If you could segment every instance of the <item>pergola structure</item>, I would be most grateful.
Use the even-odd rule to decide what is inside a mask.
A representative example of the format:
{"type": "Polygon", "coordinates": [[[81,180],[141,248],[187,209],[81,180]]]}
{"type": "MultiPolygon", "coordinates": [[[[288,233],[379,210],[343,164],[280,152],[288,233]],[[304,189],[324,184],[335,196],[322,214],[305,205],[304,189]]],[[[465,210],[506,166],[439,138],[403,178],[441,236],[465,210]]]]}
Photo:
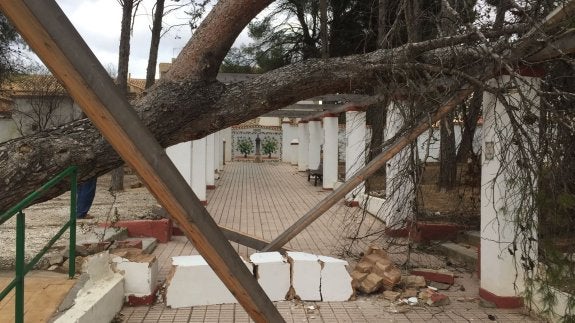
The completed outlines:
{"type": "MultiPolygon", "coordinates": [[[[136,171],[159,202],[178,225],[251,317],[258,322],[282,322],[282,317],[226,239],[231,239],[247,245],[258,245],[257,250],[278,250],[344,196],[427,129],[433,123],[448,113],[472,93],[472,87],[465,86],[441,106],[431,118],[426,117],[404,133],[394,136],[389,146],[378,156],[352,176],[287,230],[270,243],[230,230],[222,230],[214,221],[151,133],[142,123],[123,95],[118,90],[112,80],[54,0],[8,0],[0,2],[1,9],[12,22],[30,46],[61,81],[86,114],[123,159],[136,171]]],[[[540,60],[562,53],[574,51],[574,38],[572,33],[568,38],[558,40],[542,51],[522,55],[529,52],[529,40],[517,48],[521,56],[540,60]]],[[[546,24],[553,25],[567,17],[575,11],[575,0],[553,12],[539,28],[544,28],[546,24]]],[[[357,105],[350,104],[344,109],[357,111],[357,105]]],[[[332,115],[327,111],[312,111],[319,114],[332,115]]],[[[482,79],[487,80],[495,75],[484,75],[482,79]]],[[[293,111],[300,107],[296,106],[284,111],[293,111]]],[[[297,115],[302,116],[301,111],[295,111],[297,115]]],[[[343,108],[338,105],[332,109],[343,108]]]]}

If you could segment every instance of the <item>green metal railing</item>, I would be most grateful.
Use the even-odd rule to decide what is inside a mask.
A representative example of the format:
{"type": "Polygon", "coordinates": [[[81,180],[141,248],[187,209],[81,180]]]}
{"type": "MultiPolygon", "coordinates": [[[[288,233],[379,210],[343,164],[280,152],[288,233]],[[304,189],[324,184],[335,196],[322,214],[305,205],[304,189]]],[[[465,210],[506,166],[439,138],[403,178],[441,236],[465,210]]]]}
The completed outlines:
{"type": "Polygon", "coordinates": [[[16,252],[15,277],[11,282],[0,294],[0,302],[15,288],[15,323],[24,323],[24,277],[38,262],[41,258],[62,235],[68,228],[70,229],[69,264],[69,277],[73,279],[75,272],[76,221],[76,206],[77,168],[74,166],[70,166],[24,199],[16,205],[4,213],[0,215],[0,226],[16,214],[16,252]],[[49,189],[60,182],[67,177],[70,177],[71,188],[70,209],[70,218],[58,232],[28,264],[25,263],[25,217],[23,210],[35,200],[41,196],[49,189]]]}

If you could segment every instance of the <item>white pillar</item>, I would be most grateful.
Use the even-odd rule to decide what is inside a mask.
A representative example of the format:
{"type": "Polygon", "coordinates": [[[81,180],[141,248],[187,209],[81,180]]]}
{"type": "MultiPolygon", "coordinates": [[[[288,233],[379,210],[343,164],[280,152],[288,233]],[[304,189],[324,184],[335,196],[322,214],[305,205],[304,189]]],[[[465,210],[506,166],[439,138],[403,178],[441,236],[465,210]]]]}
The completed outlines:
{"type": "Polygon", "coordinates": [[[192,148],[192,188],[194,192],[202,203],[207,203],[206,194],[206,137],[193,141],[192,148]]]}
{"type": "MultiPolygon", "coordinates": [[[[392,229],[402,229],[406,224],[405,220],[413,213],[414,193],[414,187],[413,178],[410,173],[410,147],[405,147],[386,163],[386,199],[380,212],[378,212],[378,217],[386,223],[387,228],[392,229]]],[[[404,126],[405,122],[401,112],[405,110],[401,103],[392,101],[387,107],[386,120],[386,125],[384,131],[384,142],[394,137],[400,129],[404,126]]]]}
{"type": "Polygon", "coordinates": [[[192,155],[192,141],[188,141],[171,146],[165,149],[168,156],[174,164],[186,181],[191,187],[192,181],[191,157],[192,155]]]}
{"type": "Polygon", "coordinates": [[[218,156],[218,170],[223,171],[224,163],[224,141],[225,139],[223,131],[219,131],[218,134],[218,139],[216,143],[215,150],[216,148],[216,153],[218,156]]]}
{"type": "Polygon", "coordinates": [[[308,165],[308,158],[309,140],[309,136],[308,121],[300,121],[298,124],[298,171],[305,171],[309,168],[308,165]]]}
{"type": "Polygon", "coordinates": [[[294,166],[298,166],[298,162],[299,158],[298,159],[299,146],[299,142],[297,138],[292,140],[290,144],[291,156],[291,165],[294,166]]]}
{"type": "Polygon", "coordinates": [[[206,189],[215,189],[215,173],[214,164],[215,166],[214,159],[215,152],[214,141],[214,134],[209,134],[211,135],[206,136],[206,151],[205,156],[206,160],[205,164],[206,180],[206,189]]]}
{"type": "Polygon", "coordinates": [[[223,130],[222,129],[223,139],[222,143],[223,142],[225,141],[225,146],[224,153],[225,151],[224,161],[227,162],[231,162],[232,160],[232,148],[233,150],[232,143],[233,145],[232,136],[232,128],[230,127],[223,130]]]}
{"type": "Polygon", "coordinates": [[[309,130],[309,137],[310,139],[308,149],[308,169],[318,169],[321,162],[321,151],[322,137],[321,120],[310,120],[308,124],[309,130]]]}
{"type": "MultiPolygon", "coordinates": [[[[219,146],[220,136],[220,132],[218,131],[213,134],[214,136],[214,169],[216,174],[220,173],[219,172],[220,167],[220,159],[219,146]]],[[[216,180],[220,177],[216,176],[216,180]]]]}
{"type": "MultiPolygon", "coordinates": [[[[352,110],[346,111],[346,181],[352,177],[356,172],[365,166],[365,162],[366,148],[365,144],[366,132],[366,114],[364,111],[352,110]]],[[[364,192],[364,184],[363,182],[348,194],[347,193],[346,200],[351,203],[354,203],[355,197],[364,192]]]]}
{"type": "Polygon", "coordinates": [[[291,156],[291,147],[290,147],[292,139],[293,139],[291,133],[291,123],[289,119],[288,118],[284,118],[281,125],[282,129],[282,150],[281,152],[282,154],[281,158],[282,162],[286,163],[290,163],[292,159],[291,156]]]}
{"type": "Polygon", "coordinates": [[[338,170],[338,118],[336,115],[328,114],[323,119],[325,142],[323,148],[323,189],[333,189],[336,182],[337,182],[338,170]]]}
{"type": "MultiPolygon", "coordinates": [[[[526,214],[525,209],[530,207],[532,200],[521,186],[522,178],[518,177],[516,172],[519,159],[518,146],[513,143],[513,137],[509,117],[503,104],[491,93],[485,92],[483,98],[483,114],[484,118],[482,148],[481,201],[481,264],[480,296],[502,307],[515,307],[521,305],[520,293],[524,291],[524,274],[521,257],[525,256],[530,259],[536,259],[536,240],[530,240],[529,235],[537,240],[535,228],[521,229],[517,219],[528,217],[536,227],[537,219],[536,212],[526,214]],[[519,205],[523,205],[523,213],[519,213],[519,205]],[[508,249],[514,250],[514,257],[508,249]],[[526,250],[525,245],[531,247],[526,250]]],[[[539,101],[535,91],[539,89],[539,78],[523,77],[518,79],[519,85],[512,83],[508,74],[490,81],[490,86],[502,88],[510,85],[508,92],[504,94],[507,102],[518,109],[515,116],[518,120],[522,120],[522,115],[529,105],[534,113],[539,113],[536,109],[539,101]]],[[[523,128],[532,139],[532,143],[536,143],[538,124],[523,128]]],[[[531,173],[530,177],[533,184],[537,183],[537,174],[531,173]]],[[[533,160],[523,160],[523,163],[537,163],[533,160]]],[[[530,169],[537,169],[532,164],[530,169]]]]}

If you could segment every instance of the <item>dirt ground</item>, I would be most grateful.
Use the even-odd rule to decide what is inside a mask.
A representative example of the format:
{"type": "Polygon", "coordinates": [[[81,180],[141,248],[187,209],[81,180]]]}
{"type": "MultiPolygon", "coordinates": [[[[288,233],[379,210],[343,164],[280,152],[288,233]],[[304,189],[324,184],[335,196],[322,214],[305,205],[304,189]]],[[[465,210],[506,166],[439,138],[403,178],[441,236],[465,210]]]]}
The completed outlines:
{"type": "MultiPolygon", "coordinates": [[[[480,219],[480,174],[470,174],[466,164],[462,164],[458,165],[457,181],[459,183],[455,189],[447,191],[440,191],[437,186],[437,182],[439,177],[439,163],[427,163],[422,170],[422,174],[421,181],[418,186],[418,206],[421,211],[417,218],[424,220],[447,221],[467,225],[478,230],[480,219]]],[[[379,174],[370,177],[368,187],[371,192],[375,192],[380,194],[385,191],[385,175],[379,174]]]]}

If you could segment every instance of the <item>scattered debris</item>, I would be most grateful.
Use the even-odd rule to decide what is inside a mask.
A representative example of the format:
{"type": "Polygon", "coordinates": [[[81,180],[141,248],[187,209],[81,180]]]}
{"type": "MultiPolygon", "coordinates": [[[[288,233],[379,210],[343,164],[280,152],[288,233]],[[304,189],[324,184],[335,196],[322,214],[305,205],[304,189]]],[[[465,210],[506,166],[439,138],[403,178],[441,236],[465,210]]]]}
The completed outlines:
{"type": "Polygon", "coordinates": [[[419,288],[426,287],[427,285],[425,278],[423,276],[411,275],[404,275],[406,276],[402,276],[401,281],[406,288],[419,288]]]}
{"type": "Polygon", "coordinates": [[[444,294],[438,293],[433,293],[427,301],[426,303],[431,306],[436,306],[434,307],[440,306],[444,306],[450,304],[450,300],[448,296],[444,294]]]}
{"type": "Polygon", "coordinates": [[[452,285],[450,284],[443,283],[431,281],[429,284],[429,286],[433,287],[439,290],[448,290],[450,289],[452,285]]]}
{"type": "Polygon", "coordinates": [[[418,303],[418,298],[416,297],[409,297],[407,300],[407,304],[410,305],[417,305],[418,303]]]}
{"type": "Polygon", "coordinates": [[[400,292],[388,291],[384,291],[383,293],[383,297],[388,300],[393,301],[397,301],[401,295],[401,293],[400,292]]]}
{"type": "Polygon", "coordinates": [[[409,288],[404,291],[403,291],[401,296],[402,298],[417,297],[418,291],[417,289],[413,288],[409,288]]]}
{"type": "Polygon", "coordinates": [[[312,305],[308,306],[305,307],[306,313],[307,314],[314,314],[316,309],[316,307],[312,305]]]}

